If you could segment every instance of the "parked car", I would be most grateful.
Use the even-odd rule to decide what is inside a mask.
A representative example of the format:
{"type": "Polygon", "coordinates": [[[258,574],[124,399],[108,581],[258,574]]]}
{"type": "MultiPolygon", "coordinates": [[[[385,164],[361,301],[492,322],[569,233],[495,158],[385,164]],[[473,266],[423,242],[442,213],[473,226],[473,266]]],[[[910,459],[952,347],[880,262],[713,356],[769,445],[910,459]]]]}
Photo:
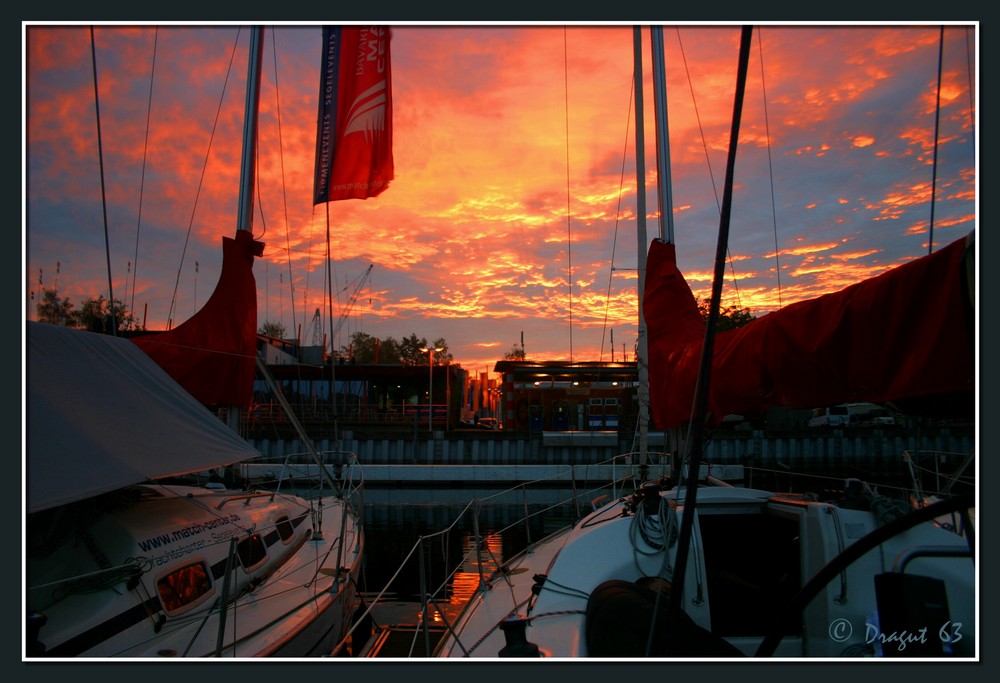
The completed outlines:
{"type": "Polygon", "coordinates": [[[808,427],[845,426],[850,423],[850,415],[847,404],[842,404],[823,408],[817,408],[813,410],[813,415],[808,422],[808,427]]]}

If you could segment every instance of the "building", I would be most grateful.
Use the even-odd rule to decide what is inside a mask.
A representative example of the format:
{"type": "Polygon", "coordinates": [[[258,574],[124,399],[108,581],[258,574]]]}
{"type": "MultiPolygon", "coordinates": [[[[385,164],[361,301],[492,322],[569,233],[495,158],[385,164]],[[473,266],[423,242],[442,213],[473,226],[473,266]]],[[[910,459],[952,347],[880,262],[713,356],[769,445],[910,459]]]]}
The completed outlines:
{"type": "MultiPolygon", "coordinates": [[[[343,427],[357,429],[423,429],[448,431],[498,425],[505,431],[525,435],[551,431],[616,431],[635,424],[635,396],[637,373],[636,363],[498,360],[492,377],[486,371],[472,375],[456,364],[428,366],[389,364],[360,364],[324,361],[304,362],[298,359],[302,351],[292,342],[259,335],[257,349],[300,421],[315,433],[343,427]]],[[[255,399],[247,422],[255,429],[271,428],[281,421],[280,409],[267,383],[259,379],[255,384],[255,399]]]]}
{"type": "Polygon", "coordinates": [[[549,431],[613,431],[634,426],[636,417],[636,390],[638,382],[637,366],[635,362],[600,362],[530,361],[503,360],[496,363],[495,372],[502,376],[503,414],[503,430],[530,433],[549,431]]]}

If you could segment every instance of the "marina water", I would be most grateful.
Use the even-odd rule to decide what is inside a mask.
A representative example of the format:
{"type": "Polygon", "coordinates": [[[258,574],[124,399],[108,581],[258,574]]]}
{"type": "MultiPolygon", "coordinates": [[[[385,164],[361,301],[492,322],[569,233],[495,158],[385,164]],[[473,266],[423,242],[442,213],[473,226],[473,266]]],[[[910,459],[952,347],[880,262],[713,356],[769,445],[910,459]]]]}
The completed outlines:
{"type": "Polygon", "coordinates": [[[573,521],[577,506],[573,501],[589,494],[584,491],[573,491],[568,484],[559,488],[530,488],[524,486],[504,489],[456,487],[411,488],[367,485],[364,492],[365,560],[360,589],[367,600],[394,606],[393,619],[399,623],[415,623],[424,595],[434,595],[431,607],[448,617],[454,617],[479,586],[481,564],[487,574],[501,561],[511,558],[531,543],[573,521]],[[475,541],[477,537],[484,539],[478,553],[475,541]]]}

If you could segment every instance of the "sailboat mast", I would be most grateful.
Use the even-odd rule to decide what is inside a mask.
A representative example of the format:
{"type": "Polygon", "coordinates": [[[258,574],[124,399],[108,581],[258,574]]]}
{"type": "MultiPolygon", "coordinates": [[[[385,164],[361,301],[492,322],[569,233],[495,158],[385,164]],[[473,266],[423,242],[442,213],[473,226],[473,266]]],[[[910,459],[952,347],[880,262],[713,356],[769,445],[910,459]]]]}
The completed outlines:
{"type": "Polygon", "coordinates": [[[636,25],[633,32],[636,128],[637,220],[637,260],[638,272],[637,285],[638,307],[638,335],[636,355],[636,362],[639,384],[637,394],[638,406],[639,458],[640,467],[644,476],[648,456],[649,387],[647,347],[648,343],[646,326],[643,311],[644,283],[646,272],[646,252],[647,246],[646,223],[644,145],[643,83],[641,27],[636,25]]]}
{"type": "Polygon", "coordinates": [[[674,233],[670,168],[669,136],[665,73],[665,62],[662,26],[651,26],[650,30],[653,74],[653,82],[657,161],[657,181],[660,215],[660,239],[675,244],[674,233]]]}
{"type": "Polygon", "coordinates": [[[238,230],[252,232],[254,202],[253,197],[253,190],[255,183],[255,168],[257,144],[260,85],[262,66],[264,26],[256,26],[251,29],[246,96],[241,169],[241,178],[237,226],[238,230]]]}
{"type": "MultiPolygon", "coordinates": [[[[254,203],[255,169],[257,147],[260,91],[262,67],[264,26],[256,26],[251,29],[245,107],[240,180],[240,190],[237,223],[237,236],[245,232],[247,237],[252,237],[254,203]]],[[[228,412],[228,423],[233,429],[238,429],[240,418],[240,411],[232,410],[228,412]]]]}

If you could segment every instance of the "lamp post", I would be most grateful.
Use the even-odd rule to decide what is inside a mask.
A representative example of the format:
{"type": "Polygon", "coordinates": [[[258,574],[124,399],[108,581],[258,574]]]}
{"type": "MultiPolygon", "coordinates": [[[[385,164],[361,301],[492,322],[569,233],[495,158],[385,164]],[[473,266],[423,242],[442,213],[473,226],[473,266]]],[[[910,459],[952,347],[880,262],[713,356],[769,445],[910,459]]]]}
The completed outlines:
{"type": "Polygon", "coordinates": [[[433,416],[433,363],[434,353],[444,351],[443,347],[421,347],[420,352],[428,353],[429,361],[429,379],[428,402],[428,423],[429,431],[433,431],[433,426],[432,422],[433,416]]]}

